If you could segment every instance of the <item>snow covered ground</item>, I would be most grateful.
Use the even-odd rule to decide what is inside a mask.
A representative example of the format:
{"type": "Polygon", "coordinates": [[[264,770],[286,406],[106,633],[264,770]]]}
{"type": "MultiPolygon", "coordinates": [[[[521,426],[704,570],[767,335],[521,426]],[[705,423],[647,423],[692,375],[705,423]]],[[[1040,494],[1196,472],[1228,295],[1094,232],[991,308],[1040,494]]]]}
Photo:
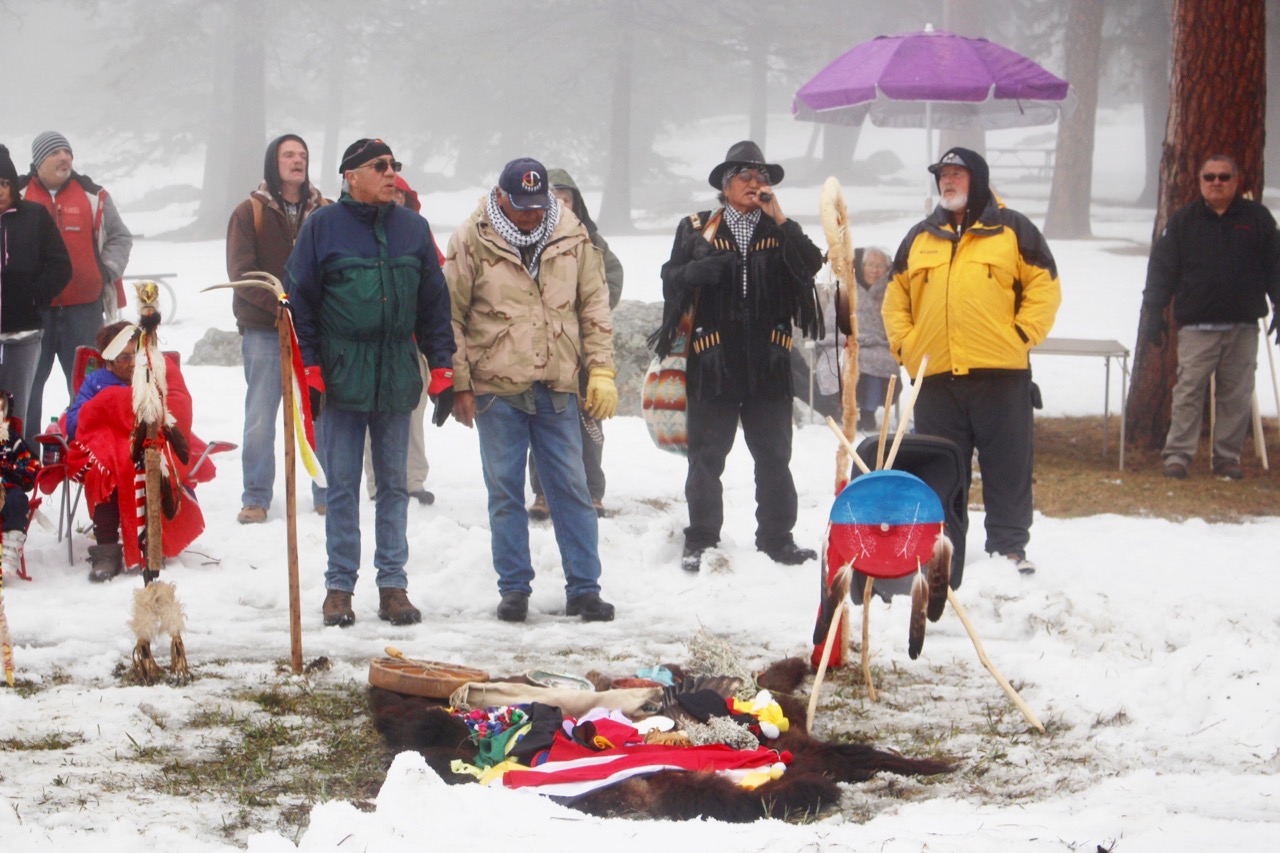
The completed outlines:
{"type": "MultiPolygon", "coordinates": [[[[202,710],[231,705],[229,686],[289,682],[276,668],[289,654],[282,477],[267,524],[239,526],[239,454],[220,455],[218,479],[200,489],[207,532],[166,570],[188,611],[187,649],[197,679],[185,687],[121,687],[112,674],[134,645],[125,623],[137,578],[92,587],[86,580],[86,533],[75,535],[76,565],[51,533],[34,528],[27,548],[31,584],[8,577],[5,590],[19,676],[40,688],[26,695],[0,688],[0,836],[5,851],[174,849],[183,851],[422,850],[477,838],[489,848],[651,850],[676,844],[685,849],[959,851],[1119,850],[1270,849],[1280,834],[1280,702],[1276,666],[1280,645],[1280,588],[1274,576],[1280,507],[1260,507],[1257,521],[1236,526],[1104,516],[1065,520],[1036,516],[1031,551],[1040,571],[1029,578],[982,554],[982,512],[973,513],[962,599],[992,658],[1049,727],[1048,736],[1032,734],[979,663],[959,621],[949,612],[933,627],[919,661],[906,657],[907,601],[873,606],[872,650],[886,678],[880,703],[857,706],[867,736],[908,753],[921,748],[892,732],[922,730],[969,770],[927,785],[891,778],[848,787],[845,805],[871,819],[730,825],[600,820],[565,810],[533,794],[445,785],[413,754],[396,759],[372,813],[339,801],[318,805],[300,840],[265,832],[233,844],[219,830],[238,807],[213,797],[174,798],[135,784],[142,770],[118,757],[155,745],[197,748],[199,737],[181,725],[202,710]],[[11,752],[3,744],[71,734],[66,749],[11,752]]],[[[370,569],[357,589],[353,628],[322,628],[323,523],[299,497],[304,655],[335,661],[317,682],[364,681],[368,660],[390,643],[412,656],[462,662],[495,671],[619,672],[687,657],[686,643],[700,630],[731,637],[756,665],[808,652],[818,585],[816,564],[783,568],[754,551],[750,458],[739,444],[728,462],[723,566],[694,577],[680,571],[683,461],[653,448],[639,419],[621,418],[607,425],[608,518],[600,524],[604,595],[619,606],[616,622],[586,625],[563,615],[563,576],[549,525],[531,532],[537,580],[526,625],[500,624],[475,434],[453,422],[427,433],[434,506],[410,506],[410,596],[425,614],[421,625],[396,629],[378,620],[370,569]]],[[[1055,335],[1133,341],[1146,253],[1115,253],[1148,241],[1153,212],[1102,203],[1095,208],[1096,240],[1054,243],[1065,293],[1055,335]]],[[[227,294],[197,292],[225,276],[222,243],[175,244],[143,239],[135,247],[130,273],[178,272],[179,305],[165,342],[187,356],[207,327],[234,328],[227,294]]],[[[835,440],[824,426],[797,431],[793,467],[800,494],[799,542],[817,547],[830,506],[835,440]]],[[[894,247],[922,208],[923,182],[876,191],[846,188],[857,244],[894,247]]],[[[187,366],[200,435],[239,442],[244,381],[238,368],[187,366]]],[[[1035,364],[1049,414],[1096,414],[1102,411],[1102,364],[1047,356],[1035,364]]],[[[1101,121],[1101,155],[1098,193],[1117,202],[1140,190],[1140,131],[1136,122],[1101,121]]],[[[670,237],[665,233],[613,239],[627,270],[627,299],[655,300],[670,237]]],[[[483,190],[423,200],[442,242],[483,190]]],[[[688,156],[690,175],[704,175],[743,130],[730,125],[688,156]]],[[[787,211],[803,219],[816,213],[818,188],[782,184],[778,194],[787,211]]],[[[1002,189],[1010,205],[1042,218],[1048,187],[1012,184],[1002,189]]],[[[777,122],[766,150],[778,158],[800,153],[809,130],[777,122]]],[[[150,234],[181,223],[189,209],[128,216],[131,227],[150,234]]],[[[869,131],[867,146],[921,147],[909,134],[869,131]]],[[[362,508],[366,555],[371,551],[372,509],[362,508]]],[[[862,695],[844,674],[826,688],[862,695]]],[[[922,176],[923,153],[900,176],[922,176]]],[[[50,383],[46,409],[64,406],[50,383]]],[[[1119,409],[1119,381],[1113,376],[1111,411],[1119,409]]],[[[835,724],[819,713],[816,735],[835,724]]]]}

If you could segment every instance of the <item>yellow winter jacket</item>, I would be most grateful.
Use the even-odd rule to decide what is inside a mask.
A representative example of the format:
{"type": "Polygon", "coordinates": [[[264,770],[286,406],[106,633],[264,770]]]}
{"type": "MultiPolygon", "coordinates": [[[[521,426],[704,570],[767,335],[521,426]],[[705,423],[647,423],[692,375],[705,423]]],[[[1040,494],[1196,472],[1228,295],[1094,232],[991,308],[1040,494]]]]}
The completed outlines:
{"type": "Polygon", "coordinates": [[[925,353],[929,356],[927,375],[944,374],[963,375],[982,370],[1028,370],[1028,352],[1048,336],[1062,297],[1055,262],[1040,231],[1024,216],[1003,206],[993,194],[982,214],[959,238],[947,212],[940,208],[912,229],[899,247],[881,311],[892,353],[914,378],[925,353]]]}

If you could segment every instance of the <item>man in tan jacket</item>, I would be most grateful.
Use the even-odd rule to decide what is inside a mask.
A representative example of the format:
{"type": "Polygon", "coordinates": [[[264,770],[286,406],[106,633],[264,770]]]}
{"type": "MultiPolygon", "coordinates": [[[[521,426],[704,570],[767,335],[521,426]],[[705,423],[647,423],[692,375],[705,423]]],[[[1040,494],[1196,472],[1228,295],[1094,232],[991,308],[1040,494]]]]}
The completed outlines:
{"type": "Polygon", "coordinates": [[[579,220],[550,194],[546,170],[537,160],[523,158],[507,163],[497,184],[450,239],[444,271],[450,292],[455,340],[453,417],[467,427],[478,425],[483,472],[488,494],[493,557],[501,600],[496,613],[502,621],[524,622],[534,574],[529,549],[528,516],[524,504],[526,455],[531,448],[545,490],[566,577],[566,614],[588,621],[612,621],[615,607],[600,598],[597,518],[585,479],[579,423],[579,370],[589,370],[584,411],[597,420],[613,416],[617,406],[610,312],[602,259],[579,220]]]}

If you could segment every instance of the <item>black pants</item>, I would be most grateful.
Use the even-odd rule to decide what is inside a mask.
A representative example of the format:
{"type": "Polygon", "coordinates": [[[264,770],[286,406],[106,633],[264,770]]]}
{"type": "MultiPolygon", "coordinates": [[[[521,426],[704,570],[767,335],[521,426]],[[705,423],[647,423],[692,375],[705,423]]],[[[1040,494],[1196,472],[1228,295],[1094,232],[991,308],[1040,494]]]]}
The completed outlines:
{"type": "Polygon", "coordinates": [[[1002,554],[1026,549],[1033,515],[1032,477],[1033,473],[1033,418],[1030,376],[937,376],[926,378],[914,408],[915,429],[917,433],[948,438],[959,447],[966,464],[965,499],[967,506],[973,453],[976,447],[981,472],[985,510],[986,552],[1002,554]]]}
{"type": "Polygon", "coordinates": [[[16,486],[1,484],[0,488],[5,489],[5,502],[3,508],[0,512],[0,518],[4,532],[17,531],[26,532],[29,510],[29,499],[26,493],[16,486]]]}
{"type": "Polygon", "coordinates": [[[713,547],[719,542],[723,519],[723,489],[721,480],[726,458],[732,448],[740,421],[745,440],[755,464],[756,546],[769,551],[792,541],[791,532],[797,517],[797,495],[789,466],[792,441],[792,402],[789,396],[773,399],[749,398],[741,402],[688,400],[688,473],[685,490],[691,524],[685,530],[685,546],[691,549],[713,547]]]}
{"type": "Polygon", "coordinates": [[[120,515],[117,492],[113,491],[108,498],[94,507],[92,515],[95,543],[100,544],[117,544],[120,540],[120,515]]]}

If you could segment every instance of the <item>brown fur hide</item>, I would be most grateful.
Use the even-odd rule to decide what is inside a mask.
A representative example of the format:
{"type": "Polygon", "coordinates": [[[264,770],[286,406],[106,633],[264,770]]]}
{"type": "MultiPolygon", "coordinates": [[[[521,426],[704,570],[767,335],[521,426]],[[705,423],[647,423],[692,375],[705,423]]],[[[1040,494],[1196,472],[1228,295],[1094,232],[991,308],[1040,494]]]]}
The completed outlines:
{"type": "MultiPolygon", "coordinates": [[[[676,820],[711,818],[728,822],[749,822],[766,816],[781,819],[814,815],[837,804],[841,796],[837,783],[865,781],[880,771],[908,775],[931,775],[951,771],[951,762],[928,759],[913,759],[860,744],[829,744],[811,737],[807,732],[806,701],[791,694],[809,674],[809,663],[796,657],[775,664],[757,677],[758,684],[772,691],[790,722],[790,730],[764,746],[792,752],[793,760],[782,778],[748,791],[714,774],[668,771],[632,778],[612,786],[561,802],[585,813],[601,816],[642,817],[676,820]]],[[[369,691],[370,712],[379,734],[393,753],[411,750],[421,753],[429,765],[448,783],[472,782],[474,777],[450,771],[452,759],[473,762],[477,754],[466,725],[435,701],[371,687],[369,691]]]]}

